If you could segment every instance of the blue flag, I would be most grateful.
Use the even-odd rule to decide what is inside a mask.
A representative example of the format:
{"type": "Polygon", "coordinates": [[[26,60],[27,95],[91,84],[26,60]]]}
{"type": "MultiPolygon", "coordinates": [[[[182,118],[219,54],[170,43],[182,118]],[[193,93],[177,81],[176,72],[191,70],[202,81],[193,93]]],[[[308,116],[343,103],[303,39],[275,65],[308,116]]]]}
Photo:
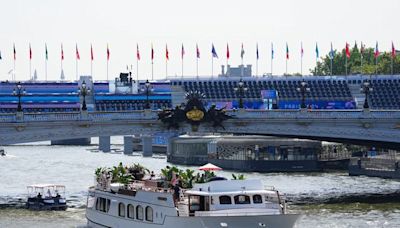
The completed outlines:
{"type": "Polygon", "coordinates": [[[274,52],[273,43],[271,43],[271,59],[274,59],[274,52]]]}
{"type": "Polygon", "coordinates": [[[334,57],[334,52],[332,42],[331,43],[331,49],[329,53],[329,56],[332,60],[334,57]]]}
{"type": "Polygon", "coordinates": [[[218,58],[218,56],[215,49],[214,45],[212,43],[212,57],[214,58],[218,58]]]}
{"type": "Polygon", "coordinates": [[[256,55],[257,61],[259,58],[259,53],[258,48],[258,44],[257,42],[256,49],[256,55]]]}
{"type": "Polygon", "coordinates": [[[319,54],[318,43],[316,43],[316,50],[315,48],[316,54],[316,58],[319,58],[319,54]]]}

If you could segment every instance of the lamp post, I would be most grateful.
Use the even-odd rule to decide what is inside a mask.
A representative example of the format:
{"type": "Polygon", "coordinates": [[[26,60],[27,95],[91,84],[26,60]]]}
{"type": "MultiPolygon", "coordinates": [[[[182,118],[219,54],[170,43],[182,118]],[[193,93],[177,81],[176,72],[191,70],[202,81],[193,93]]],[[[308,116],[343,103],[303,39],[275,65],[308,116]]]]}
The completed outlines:
{"type": "Polygon", "coordinates": [[[87,82],[83,81],[80,87],[79,89],[78,87],[78,93],[83,97],[82,106],[82,111],[86,111],[87,110],[86,101],[86,96],[90,94],[91,91],[90,88],[87,88],[86,83],[87,82]]]}
{"type": "Polygon", "coordinates": [[[365,81],[363,84],[362,88],[360,88],[360,91],[364,93],[365,94],[365,98],[363,108],[365,109],[369,109],[368,96],[373,90],[369,81],[365,81]]]}
{"type": "Polygon", "coordinates": [[[245,85],[242,79],[240,79],[238,83],[238,86],[234,88],[234,91],[238,93],[239,97],[239,107],[240,109],[244,108],[243,101],[244,94],[248,89],[245,85]]]}
{"type": "Polygon", "coordinates": [[[26,92],[24,88],[22,86],[20,82],[19,81],[16,85],[16,88],[13,89],[13,95],[18,97],[18,101],[17,112],[21,112],[23,111],[21,103],[21,97],[26,94],[26,92]]]}
{"type": "Polygon", "coordinates": [[[143,90],[146,94],[146,102],[145,109],[150,109],[149,94],[150,96],[151,88],[151,84],[148,79],[147,81],[146,79],[145,85],[145,89],[143,90]]]}
{"type": "Polygon", "coordinates": [[[305,101],[306,93],[310,91],[310,87],[309,89],[307,82],[303,79],[304,80],[300,83],[300,87],[297,88],[297,91],[301,93],[301,109],[303,109],[307,107],[305,103],[305,101]]]}

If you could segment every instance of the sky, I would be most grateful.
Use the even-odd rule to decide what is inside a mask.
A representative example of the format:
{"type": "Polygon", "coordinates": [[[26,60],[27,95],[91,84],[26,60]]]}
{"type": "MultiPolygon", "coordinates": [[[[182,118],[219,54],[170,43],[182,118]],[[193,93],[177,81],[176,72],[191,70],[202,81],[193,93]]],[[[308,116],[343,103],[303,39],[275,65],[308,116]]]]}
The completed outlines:
{"type": "Polygon", "coordinates": [[[320,56],[329,53],[331,41],[335,49],[342,49],[348,41],[352,46],[355,41],[364,43],[373,48],[378,41],[380,51],[390,51],[392,40],[396,47],[400,47],[400,30],[397,25],[400,8],[400,1],[396,0],[278,0],[241,0],[203,0],[199,1],[179,0],[149,0],[145,1],[129,0],[0,0],[0,27],[1,31],[0,40],[0,81],[12,79],[9,73],[13,68],[13,43],[15,43],[17,55],[16,66],[16,80],[28,80],[30,71],[29,56],[29,43],[32,49],[31,71],[37,70],[39,80],[45,80],[45,42],[48,48],[49,58],[47,64],[48,80],[56,80],[60,79],[61,65],[60,47],[62,42],[64,49],[63,69],[67,80],[74,80],[76,76],[75,46],[77,43],[81,58],[78,62],[78,75],[91,75],[90,45],[94,50],[93,74],[94,80],[103,80],[107,78],[106,48],[108,43],[110,51],[110,58],[108,70],[109,79],[113,79],[126,69],[127,65],[132,65],[135,78],[137,73],[136,45],[139,45],[141,59],[138,63],[139,80],[151,79],[151,43],[155,50],[154,66],[154,79],[166,79],[165,46],[169,49],[168,78],[182,77],[181,44],[185,49],[183,64],[183,77],[196,77],[196,42],[199,47],[201,56],[198,62],[200,77],[210,77],[214,65],[213,75],[221,73],[221,65],[226,63],[226,45],[229,44],[230,54],[229,64],[235,66],[241,63],[240,53],[242,42],[245,52],[243,63],[253,65],[253,75],[256,71],[256,44],[259,49],[258,74],[271,73],[271,42],[274,44],[273,74],[278,75],[286,72],[286,42],[289,48],[288,73],[301,72],[300,46],[302,42],[304,51],[303,64],[303,74],[309,74],[309,69],[314,67],[316,62],[315,46],[318,42],[320,56]],[[214,59],[212,65],[211,48],[213,42],[220,58],[214,59]]]}

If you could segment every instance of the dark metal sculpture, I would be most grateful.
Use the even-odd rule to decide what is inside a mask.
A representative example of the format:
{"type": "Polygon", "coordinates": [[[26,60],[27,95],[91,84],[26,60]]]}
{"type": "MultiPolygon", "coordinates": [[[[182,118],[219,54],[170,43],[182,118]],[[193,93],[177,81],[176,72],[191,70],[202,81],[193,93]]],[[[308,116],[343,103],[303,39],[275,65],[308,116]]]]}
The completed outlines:
{"type": "Polygon", "coordinates": [[[158,119],[167,125],[168,129],[172,128],[179,129],[179,123],[186,122],[192,125],[192,130],[196,131],[201,123],[210,122],[214,128],[220,127],[224,129],[222,122],[233,117],[231,117],[225,113],[225,108],[217,109],[215,105],[212,105],[209,110],[206,110],[204,106],[203,98],[205,98],[204,94],[197,91],[190,91],[185,96],[187,103],[175,107],[175,109],[165,109],[158,114],[158,119]]]}

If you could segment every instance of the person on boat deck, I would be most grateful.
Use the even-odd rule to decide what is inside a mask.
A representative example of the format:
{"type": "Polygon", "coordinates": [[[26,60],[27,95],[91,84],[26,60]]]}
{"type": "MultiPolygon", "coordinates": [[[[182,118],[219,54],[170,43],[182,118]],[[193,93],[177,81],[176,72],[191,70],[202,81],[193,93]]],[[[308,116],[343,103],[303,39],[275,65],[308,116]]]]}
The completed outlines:
{"type": "Polygon", "coordinates": [[[155,177],[154,171],[151,171],[150,178],[150,180],[154,179],[155,177]]]}
{"type": "Polygon", "coordinates": [[[37,196],[37,198],[40,198],[38,199],[42,198],[42,196],[40,192],[39,192],[37,196]]]}
{"type": "Polygon", "coordinates": [[[54,197],[59,198],[61,197],[58,192],[57,190],[55,191],[56,195],[56,196],[54,197]]]}
{"type": "Polygon", "coordinates": [[[174,185],[173,190],[174,188],[174,192],[173,196],[175,205],[176,205],[180,198],[180,188],[181,182],[179,179],[178,182],[174,185]]]}
{"type": "Polygon", "coordinates": [[[175,174],[173,171],[171,182],[171,185],[174,187],[180,180],[179,174],[175,174]]]}

